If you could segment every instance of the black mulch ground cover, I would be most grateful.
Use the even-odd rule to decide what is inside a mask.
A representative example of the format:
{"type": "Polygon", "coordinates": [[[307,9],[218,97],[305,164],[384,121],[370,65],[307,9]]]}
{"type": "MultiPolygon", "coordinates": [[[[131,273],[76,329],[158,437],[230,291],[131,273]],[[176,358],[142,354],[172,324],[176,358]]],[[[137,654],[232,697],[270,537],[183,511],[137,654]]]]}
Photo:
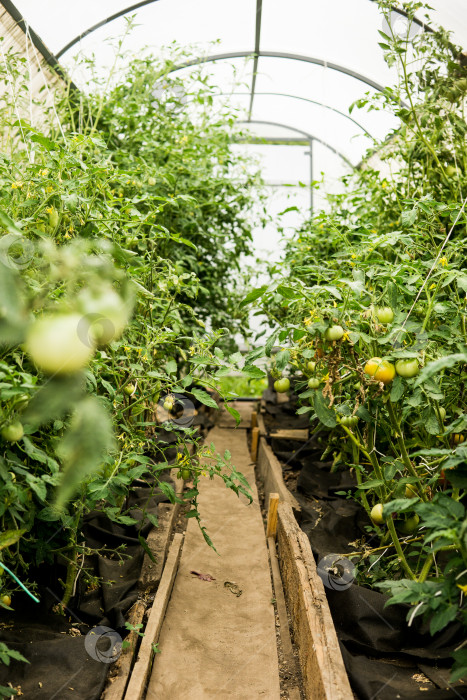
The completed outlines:
{"type": "MultiPolygon", "coordinates": [[[[465,638],[465,632],[460,624],[454,623],[435,636],[431,636],[427,625],[417,618],[409,628],[406,619],[408,606],[402,605],[384,607],[387,596],[377,591],[353,583],[353,566],[341,571],[341,579],[324,580],[326,593],[346,668],[353,691],[359,700],[414,700],[419,697],[428,700],[453,700],[467,697],[467,686],[460,684],[447,690],[448,671],[452,665],[451,653],[465,638]]],[[[336,493],[356,489],[355,477],[348,471],[330,472],[331,462],[320,461],[325,446],[318,443],[316,434],[307,443],[276,438],[271,434],[268,439],[274,452],[282,464],[285,482],[300,504],[302,510],[300,526],[309,538],[321,577],[326,579],[326,572],[318,566],[326,555],[356,551],[352,544],[364,537],[369,538],[363,526],[368,525],[368,518],[363,508],[356,502],[336,493]]],[[[276,393],[268,389],[263,395],[266,411],[264,418],[267,430],[309,428],[309,418],[307,414],[296,416],[297,400],[293,394],[289,402],[278,403],[276,393]]]]}
{"type": "MultiPolygon", "coordinates": [[[[94,549],[114,549],[125,544],[124,558],[109,554],[93,554],[82,562],[84,568],[93,575],[101,579],[101,583],[93,586],[86,583],[82,574],[78,576],[74,594],[67,607],[66,615],[59,614],[57,606],[63,595],[63,587],[59,581],[65,581],[66,571],[64,563],[57,557],[53,565],[45,564],[29,571],[29,579],[39,582],[40,604],[36,604],[24,593],[15,593],[14,614],[3,610],[0,620],[0,642],[21,653],[30,663],[12,661],[9,666],[0,663],[0,685],[18,688],[24,700],[98,700],[102,694],[112,662],[118,658],[121,642],[129,632],[125,627],[125,615],[141,594],[137,587],[144,556],[144,550],[138,536],[146,537],[152,527],[147,519],[141,525],[142,507],[157,518],[158,504],[168,500],[161,490],[135,481],[125,506],[130,509],[129,515],[138,521],[137,525],[121,525],[110,520],[102,511],[96,510],[86,514],[81,531],[82,541],[94,549]]],[[[176,456],[176,447],[166,447],[176,442],[176,434],[158,429],[149,454],[156,462],[163,458],[172,461],[176,456]]],[[[201,413],[194,418],[193,425],[201,425],[203,433],[214,424],[208,413],[201,413]]],[[[168,471],[158,477],[174,485],[168,471]]],[[[55,536],[52,527],[50,535],[55,536]]]]}

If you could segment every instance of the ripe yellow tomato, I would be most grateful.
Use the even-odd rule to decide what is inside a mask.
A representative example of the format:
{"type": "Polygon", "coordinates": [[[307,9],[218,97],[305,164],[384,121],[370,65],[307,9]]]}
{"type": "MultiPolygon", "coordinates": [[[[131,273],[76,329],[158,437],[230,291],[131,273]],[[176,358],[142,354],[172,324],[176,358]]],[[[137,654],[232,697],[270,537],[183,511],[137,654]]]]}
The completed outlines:
{"type": "Polygon", "coordinates": [[[368,360],[364,368],[364,372],[378,381],[386,385],[393,381],[396,372],[393,364],[388,361],[383,361],[380,357],[375,357],[368,360]]]}
{"type": "Polygon", "coordinates": [[[378,525],[382,525],[385,521],[384,522],[383,511],[383,504],[381,503],[376,503],[378,504],[374,505],[371,511],[370,516],[374,524],[378,525]]]}

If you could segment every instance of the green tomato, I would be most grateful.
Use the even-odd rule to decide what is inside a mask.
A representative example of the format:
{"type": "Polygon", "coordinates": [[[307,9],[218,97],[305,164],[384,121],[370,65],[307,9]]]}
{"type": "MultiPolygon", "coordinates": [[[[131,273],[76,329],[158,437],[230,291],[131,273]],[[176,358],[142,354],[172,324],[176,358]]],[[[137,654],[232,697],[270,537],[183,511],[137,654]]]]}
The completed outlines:
{"type": "Polygon", "coordinates": [[[183,468],[180,473],[181,477],[184,481],[187,481],[191,479],[192,475],[191,470],[187,468],[183,468]]]}
{"type": "Polygon", "coordinates": [[[23,425],[18,421],[14,421],[7,426],[2,429],[1,434],[4,439],[5,440],[12,443],[19,441],[23,437],[24,433],[23,425]]]}
{"type": "Polygon", "coordinates": [[[135,385],[130,383],[130,384],[125,385],[123,389],[124,393],[128,396],[132,396],[135,392],[136,391],[136,387],[135,385]]]}
{"type": "Polygon", "coordinates": [[[446,174],[450,179],[456,176],[458,176],[459,172],[457,168],[456,167],[452,165],[448,165],[445,170],[446,174]]]}
{"type": "Polygon", "coordinates": [[[130,315],[128,307],[120,296],[109,283],[96,290],[84,289],[78,294],[77,301],[79,310],[85,315],[89,323],[89,333],[95,341],[97,345],[103,346],[119,338],[122,334],[129,320],[130,315]]]}
{"type": "Polygon", "coordinates": [[[415,358],[411,359],[406,359],[398,360],[395,364],[395,368],[398,375],[407,378],[411,378],[415,376],[419,373],[419,367],[418,360],[415,358]]]}
{"type": "Polygon", "coordinates": [[[148,185],[152,187],[156,185],[156,179],[153,177],[149,177],[148,180],[148,185]]]}
{"type": "Polygon", "coordinates": [[[405,497],[408,498],[413,498],[417,496],[418,496],[418,491],[416,485],[412,484],[407,484],[405,488],[405,497]]]}
{"type": "Polygon", "coordinates": [[[313,372],[315,371],[316,366],[316,362],[310,361],[307,363],[307,367],[308,371],[313,372]]]}
{"type": "Polygon", "coordinates": [[[4,574],[4,570],[2,566],[0,566],[0,577],[4,574]]]}
{"type": "Polygon", "coordinates": [[[284,393],[288,391],[290,387],[290,381],[288,378],[284,377],[279,379],[274,382],[274,389],[275,389],[277,393],[284,393]]]}
{"type": "Polygon", "coordinates": [[[358,423],[358,417],[356,416],[343,416],[341,419],[341,424],[345,426],[346,427],[355,427],[358,423]]]}
{"type": "Polygon", "coordinates": [[[414,514],[407,519],[402,521],[396,522],[396,526],[399,532],[405,535],[411,534],[417,530],[419,525],[419,518],[418,514],[414,514]]]}
{"type": "Polygon", "coordinates": [[[83,317],[79,314],[45,315],[32,325],[27,335],[25,349],[37,367],[46,373],[52,375],[61,375],[72,374],[82,369],[88,362],[94,353],[95,345],[86,337],[81,337],[80,328],[86,336],[86,328],[83,329],[83,317]]]}
{"type": "Polygon", "coordinates": [[[394,313],[391,307],[381,307],[383,308],[378,308],[374,311],[379,322],[383,324],[387,324],[392,323],[394,317],[394,313]]]}
{"type": "Polygon", "coordinates": [[[320,380],[319,379],[315,377],[311,377],[308,382],[308,387],[311,389],[316,389],[318,388],[320,384],[320,380]]]}
{"type": "Polygon", "coordinates": [[[53,230],[57,227],[59,220],[59,215],[56,209],[55,208],[51,208],[51,209],[48,216],[49,220],[49,225],[53,230]]]}
{"type": "Polygon", "coordinates": [[[171,412],[174,406],[174,401],[172,397],[167,397],[164,401],[163,407],[165,411],[170,412],[171,412]]]}
{"type": "Polygon", "coordinates": [[[324,335],[326,340],[331,341],[335,341],[339,340],[343,337],[345,332],[341,325],[334,325],[328,328],[327,328],[324,335]]]}
{"type": "Polygon", "coordinates": [[[376,503],[378,504],[374,505],[371,511],[370,516],[374,524],[378,525],[382,525],[385,521],[383,517],[383,504],[381,503],[376,503]]]}
{"type": "Polygon", "coordinates": [[[446,409],[442,406],[438,406],[438,410],[442,421],[444,421],[444,420],[446,416],[446,409]]]}
{"type": "Polygon", "coordinates": [[[11,604],[11,596],[7,595],[2,595],[4,596],[1,596],[0,600],[2,604],[9,607],[11,604]]]}

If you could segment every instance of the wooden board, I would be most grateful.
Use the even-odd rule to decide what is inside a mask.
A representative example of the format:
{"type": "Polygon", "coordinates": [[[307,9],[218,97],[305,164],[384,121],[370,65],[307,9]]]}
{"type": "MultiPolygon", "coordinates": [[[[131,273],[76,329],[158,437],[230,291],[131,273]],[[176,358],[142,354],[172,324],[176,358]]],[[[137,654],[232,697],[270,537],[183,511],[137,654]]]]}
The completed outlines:
{"type": "Polygon", "coordinates": [[[125,700],[141,700],[144,693],[153,657],[153,644],[157,643],[165,613],[171,593],[181,554],[183,535],[176,533],[171,545],[158,590],[151,608],[136,662],[131,675],[127,690],[124,697],[125,700]]]}
{"type": "Polygon", "coordinates": [[[264,491],[265,503],[268,503],[269,493],[278,493],[280,501],[287,503],[293,508],[296,513],[300,512],[300,506],[294,497],[289,491],[285,485],[282,472],[282,467],[264,438],[260,438],[257,459],[257,469],[264,486],[264,491]]]}
{"type": "Polygon", "coordinates": [[[267,432],[264,421],[263,415],[261,413],[257,413],[257,426],[259,430],[260,437],[265,437],[267,436],[267,432]]]}
{"type": "Polygon", "coordinates": [[[290,615],[293,622],[295,641],[298,647],[305,692],[307,700],[352,700],[353,696],[345,669],[323,584],[318,574],[308,538],[299,528],[290,505],[284,502],[279,504],[277,541],[282,581],[290,615]]]}
{"type": "MultiPolygon", "coordinates": [[[[125,639],[130,645],[123,649],[118,659],[112,666],[111,675],[108,679],[108,683],[101,697],[104,700],[123,700],[129,677],[134,654],[137,644],[139,640],[138,629],[133,629],[125,639]]],[[[129,612],[126,620],[135,627],[143,622],[144,615],[147,605],[146,601],[138,600],[132,607],[129,612]]]]}
{"type": "Polygon", "coordinates": [[[295,660],[289,628],[287,611],[280,571],[277,557],[275,541],[273,537],[268,537],[268,545],[274,589],[274,594],[280,626],[280,634],[284,659],[288,667],[289,672],[292,673],[295,671],[295,660]]]}
{"type": "Polygon", "coordinates": [[[277,430],[270,433],[270,438],[285,439],[292,440],[302,442],[307,442],[309,439],[309,429],[291,429],[289,430],[277,430]]]}

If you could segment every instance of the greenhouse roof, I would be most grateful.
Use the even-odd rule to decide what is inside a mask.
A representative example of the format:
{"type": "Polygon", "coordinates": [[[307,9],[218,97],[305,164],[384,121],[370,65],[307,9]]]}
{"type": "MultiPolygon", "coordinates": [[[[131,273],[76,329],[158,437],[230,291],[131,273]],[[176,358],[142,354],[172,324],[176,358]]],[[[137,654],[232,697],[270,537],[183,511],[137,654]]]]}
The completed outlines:
{"type": "MultiPolygon", "coordinates": [[[[395,83],[397,75],[385,62],[379,32],[389,30],[375,0],[329,0],[318,2],[311,0],[238,0],[234,4],[215,0],[147,0],[129,5],[127,0],[82,0],[78,3],[65,3],[61,0],[15,0],[14,6],[30,28],[39,36],[51,54],[51,60],[57,59],[69,69],[77,52],[87,57],[94,55],[97,66],[103,70],[111,61],[112,49],[107,40],[124,34],[128,17],[134,16],[135,27],[125,41],[125,49],[137,52],[149,46],[155,53],[173,43],[193,47],[194,65],[204,62],[220,91],[238,108],[240,121],[249,123],[253,137],[277,143],[294,141],[307,143],[314,139],[326,149],[338,170],[351,168],[359,163],[374,139],[383,140],[397,124],[393,115],[384,111],[348,110],[354,101],[395,83]]],[[[464,0],[432,0],[428,18],[422,13],[410,26],[402,9],[394,9],[391,18],[392,30],[402,36],[409,35],[440,25],[453,32],[453,41],[467,47],[467,7],[464,0]]],[[[89,76],[83,73],[72,77],[79,86],[85,84],[89,76]]],[[[193,70],[190,64],[179,70],[193,70]]],[[[2,2],[7,10],[11,2],[2,2]]]]}

